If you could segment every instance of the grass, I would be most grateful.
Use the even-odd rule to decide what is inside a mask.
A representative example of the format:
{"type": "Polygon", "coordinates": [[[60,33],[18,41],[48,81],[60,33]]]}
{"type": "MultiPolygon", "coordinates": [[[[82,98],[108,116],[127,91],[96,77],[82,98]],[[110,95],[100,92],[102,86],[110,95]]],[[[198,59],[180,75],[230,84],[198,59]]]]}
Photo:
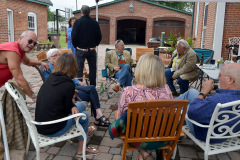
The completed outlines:
{"type": "Polygon", "coordinates": [[[66,32],[60,32],[61,36],[60,37],[60,48],[66,48],[67,47],[66,38],[66,32]]]}

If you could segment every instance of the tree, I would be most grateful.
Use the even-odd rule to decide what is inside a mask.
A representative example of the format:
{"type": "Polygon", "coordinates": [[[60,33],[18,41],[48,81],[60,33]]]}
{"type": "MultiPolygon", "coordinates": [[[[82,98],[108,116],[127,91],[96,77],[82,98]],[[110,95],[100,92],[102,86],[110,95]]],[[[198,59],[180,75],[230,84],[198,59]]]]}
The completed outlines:
{"type": "MultiPolygon", "coordinates": [[[[47,8],[47,21],[54,21],[54,16],[57,14],[54,12],[50,11],[49,5],[47,8]]],[[[59,14],[58,17],[59,17],[58,21],[60,22],[65,21],[65,18],[59,14]]]]}
{"type": "Polygon", "coordinates": [[[161,1],[151,0],[149,1],[153,2],[163,5],[174,8],[185,11],[192,12],[193,4],[192,2],[169,2],[161,1]]]}

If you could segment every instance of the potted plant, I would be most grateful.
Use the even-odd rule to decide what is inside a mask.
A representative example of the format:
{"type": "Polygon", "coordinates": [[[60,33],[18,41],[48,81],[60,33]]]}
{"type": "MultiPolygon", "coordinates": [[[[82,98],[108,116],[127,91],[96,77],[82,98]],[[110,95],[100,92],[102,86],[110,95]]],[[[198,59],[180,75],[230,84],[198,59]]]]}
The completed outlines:
{"type": "MultiPolygon", "coordinates": [[[[167,44],[171,46],[167,51],[168,54],[172,55],[173,51],[176,49],[176,45],[178,40],[183,39],[183,38],[180,34],[179,38],[176,33],[175,35],[171,33],[169,37],[167,38],[169,39],[167,43],[167,44]]],[[[188,43],[191,48],[194,48],[194,41],[193,43],[192,38],[189,37],[187,40],[188,43]]]]}

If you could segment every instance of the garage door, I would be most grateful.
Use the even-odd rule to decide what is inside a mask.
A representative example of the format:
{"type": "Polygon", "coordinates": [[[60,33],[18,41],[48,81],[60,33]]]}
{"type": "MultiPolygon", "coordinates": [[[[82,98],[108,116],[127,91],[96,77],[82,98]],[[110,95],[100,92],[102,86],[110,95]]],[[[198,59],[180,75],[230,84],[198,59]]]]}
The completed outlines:
{"type": "Polygon", "coordinates": [[[154,24],[153,33],[153,37],[159,37],[161,36],[161,32],[165,32],[165,37],[169,37],[169,36],[171,33],[176,34],[179,36],[182,35],[180,36],[184,37],[185,31],[185,22],[179,21],[173,20],[175,21],[169,20],[164,20],[160,21],[155,21],[154,24]]]}
{"type": "Polygon", "coordinates": [[[98,19],[100,20],[98,21],[99,23],[102,35],[102,39],[100,43],[103,44],[109,44],[109,40],[110,32],[109,20],[98,19]]]}

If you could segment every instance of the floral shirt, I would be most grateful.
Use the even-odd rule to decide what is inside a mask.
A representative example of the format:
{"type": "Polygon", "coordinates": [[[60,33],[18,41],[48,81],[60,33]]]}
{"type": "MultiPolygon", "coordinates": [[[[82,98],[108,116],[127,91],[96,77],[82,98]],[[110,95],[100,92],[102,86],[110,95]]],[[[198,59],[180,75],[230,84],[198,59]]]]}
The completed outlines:
{"type": "Polygon", "coordinates": [[[132,101],[150,100],[159,99],[173,99],[173,97],[170,89],[168,85],[167,84],[162,88],[155,88],[153,89],[144,87],[134,86],[129,86],[123,89],[122,93],[119,100],[118,107],[118,111],[117,116],[118,118],[122,116],[128,109],[128,103],[132,101]]]}

